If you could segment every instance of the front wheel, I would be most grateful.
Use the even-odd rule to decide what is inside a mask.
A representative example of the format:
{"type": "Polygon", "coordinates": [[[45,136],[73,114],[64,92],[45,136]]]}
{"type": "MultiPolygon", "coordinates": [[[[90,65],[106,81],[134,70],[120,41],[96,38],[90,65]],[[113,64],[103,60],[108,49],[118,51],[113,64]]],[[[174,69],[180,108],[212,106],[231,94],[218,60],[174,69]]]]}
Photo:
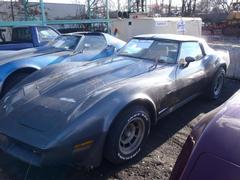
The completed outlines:
{"type": "Polygon", "coordinates": [[[209,87],[209,89],[207,93],[209,94],[207,94],[209,98],[210,99],[215,100],[219,98],[222,92],[223,87],[224,83],[225,75],[226,74],[224,69],[221,67],[217,72],[214,78],[209,87]]]}
{"type": "Polygon", "coordinates": [[[147,109],[141,106],[135,106],[129,108],[125,110],[117,117],[108,134],[108,135],[104,151],[104,155],[106,159],[115,164],[123,163],[132,159],[138,155],[144,143],[145,142],[150,131],[150,117],[147,109]]]}

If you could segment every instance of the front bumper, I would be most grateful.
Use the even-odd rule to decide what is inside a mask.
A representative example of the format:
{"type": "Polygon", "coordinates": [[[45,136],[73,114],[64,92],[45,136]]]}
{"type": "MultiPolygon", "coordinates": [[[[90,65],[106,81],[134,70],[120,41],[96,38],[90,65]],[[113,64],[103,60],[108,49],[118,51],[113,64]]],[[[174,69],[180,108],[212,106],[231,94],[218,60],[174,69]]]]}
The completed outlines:
{"type": "Polygon", "coordinates": [[[73,150],[71,146],[67,147],[60,147],[47,150],[41,150],[18,141],[4,135],[0,134],[0,148],[3,152],[20,160],[24,162],[38,167],[45,166],[69,165],[76,164],[89,167],[90,166],[96,166],[100,164],[100,162],[97,158],[97,154],[95,154],[96,159],[91,159],[90,156],[93,152],[94,147],[85,148],[82,150],[76,152],[74,151],[73,150]]]}

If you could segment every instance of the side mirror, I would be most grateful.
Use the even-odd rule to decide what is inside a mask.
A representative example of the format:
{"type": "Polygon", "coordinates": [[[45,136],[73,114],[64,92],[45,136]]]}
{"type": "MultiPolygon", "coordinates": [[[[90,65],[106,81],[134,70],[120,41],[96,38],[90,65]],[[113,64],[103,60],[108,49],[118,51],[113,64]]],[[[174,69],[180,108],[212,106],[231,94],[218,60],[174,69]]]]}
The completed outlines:
{"type": "Polygon", "coordinates": [[[192,57],[186,57],[185,60],[188,65],[192,62],[196,61],[196,59],[192,57]]]}
{"type": "Polygon", "coordinates": [[[106,49],[111,49],[111,50],[116,48],[112,45],[107,45],[106,49]]]}
{"type": "Polygon", "coordinates": [[[196,59],[192,57],[186,57],[185,59],[181,59],[179,62],[180,66],[184,68],[188,67],[190,63],[194,62],[195,60],[196,62],[196,59]]]}
{"type": "Polygon", "coordinates": [[[112,45],[108,45],[105,50],[108,52],[106,53],[111,53],[109,54],[116,52],[116,48],[112,45]]]}

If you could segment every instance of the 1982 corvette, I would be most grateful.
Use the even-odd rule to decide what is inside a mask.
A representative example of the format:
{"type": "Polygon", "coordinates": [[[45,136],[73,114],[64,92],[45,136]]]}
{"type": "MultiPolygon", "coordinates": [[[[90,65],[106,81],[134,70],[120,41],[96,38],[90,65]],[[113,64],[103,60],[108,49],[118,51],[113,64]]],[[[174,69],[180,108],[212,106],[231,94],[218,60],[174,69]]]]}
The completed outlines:
{"type": "Polygon", "coordinates": [[[224,81],[224,77],[229,64],[229,55],[223,52],[219,53],[209,47],[203,39],[178,35],[143,35],[135,37],[120,51],[116,57],[84,65],[80,63],[64,63],[45,68],[33,74],[5,96],[0,104],[0,148],[5,152],[21,160],[37,166],[76,162],[85,166],[95,166],[99,165],[103,157],[115,164],[122,163],[132,159],[138,155],[146,141],[151,128],[159,119],[181,106],[200,94],[205,93],[210,99],[215,99],[220,96],[224,81]]]}

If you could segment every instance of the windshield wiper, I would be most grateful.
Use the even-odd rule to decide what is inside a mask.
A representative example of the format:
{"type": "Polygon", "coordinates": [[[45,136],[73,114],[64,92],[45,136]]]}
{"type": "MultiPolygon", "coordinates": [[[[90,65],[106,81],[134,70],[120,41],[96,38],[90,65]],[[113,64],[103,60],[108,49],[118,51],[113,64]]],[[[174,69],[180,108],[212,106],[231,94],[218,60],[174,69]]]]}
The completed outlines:
{"type": "Polygon", "coordinates": [[[153,65],[149,67],[149,71],[151,71],[157,68],[158,64],[161,63],[166,63],[166,61],[162,59],[156,58],[155,59],[155,64],[153,64],[153,65]]]}
{"type": "Polygon", "coordinates": [[[121,56],[134,58],[139,58],[137,57],[125,54],[119,54],[116,56],[121,56]]]}
{"type": "Polygon", "coordinates": [[[83,53],[83,50],[72,50],[72,55],[80,54],[83,53]]]}
{"type": "Polygon", "coordinates": [[[133,58],[146,60],[150,60],[152,59],[142,57],[134,56],[123,54],[118,54],[118,56],[123,56],[133,58]]]}

